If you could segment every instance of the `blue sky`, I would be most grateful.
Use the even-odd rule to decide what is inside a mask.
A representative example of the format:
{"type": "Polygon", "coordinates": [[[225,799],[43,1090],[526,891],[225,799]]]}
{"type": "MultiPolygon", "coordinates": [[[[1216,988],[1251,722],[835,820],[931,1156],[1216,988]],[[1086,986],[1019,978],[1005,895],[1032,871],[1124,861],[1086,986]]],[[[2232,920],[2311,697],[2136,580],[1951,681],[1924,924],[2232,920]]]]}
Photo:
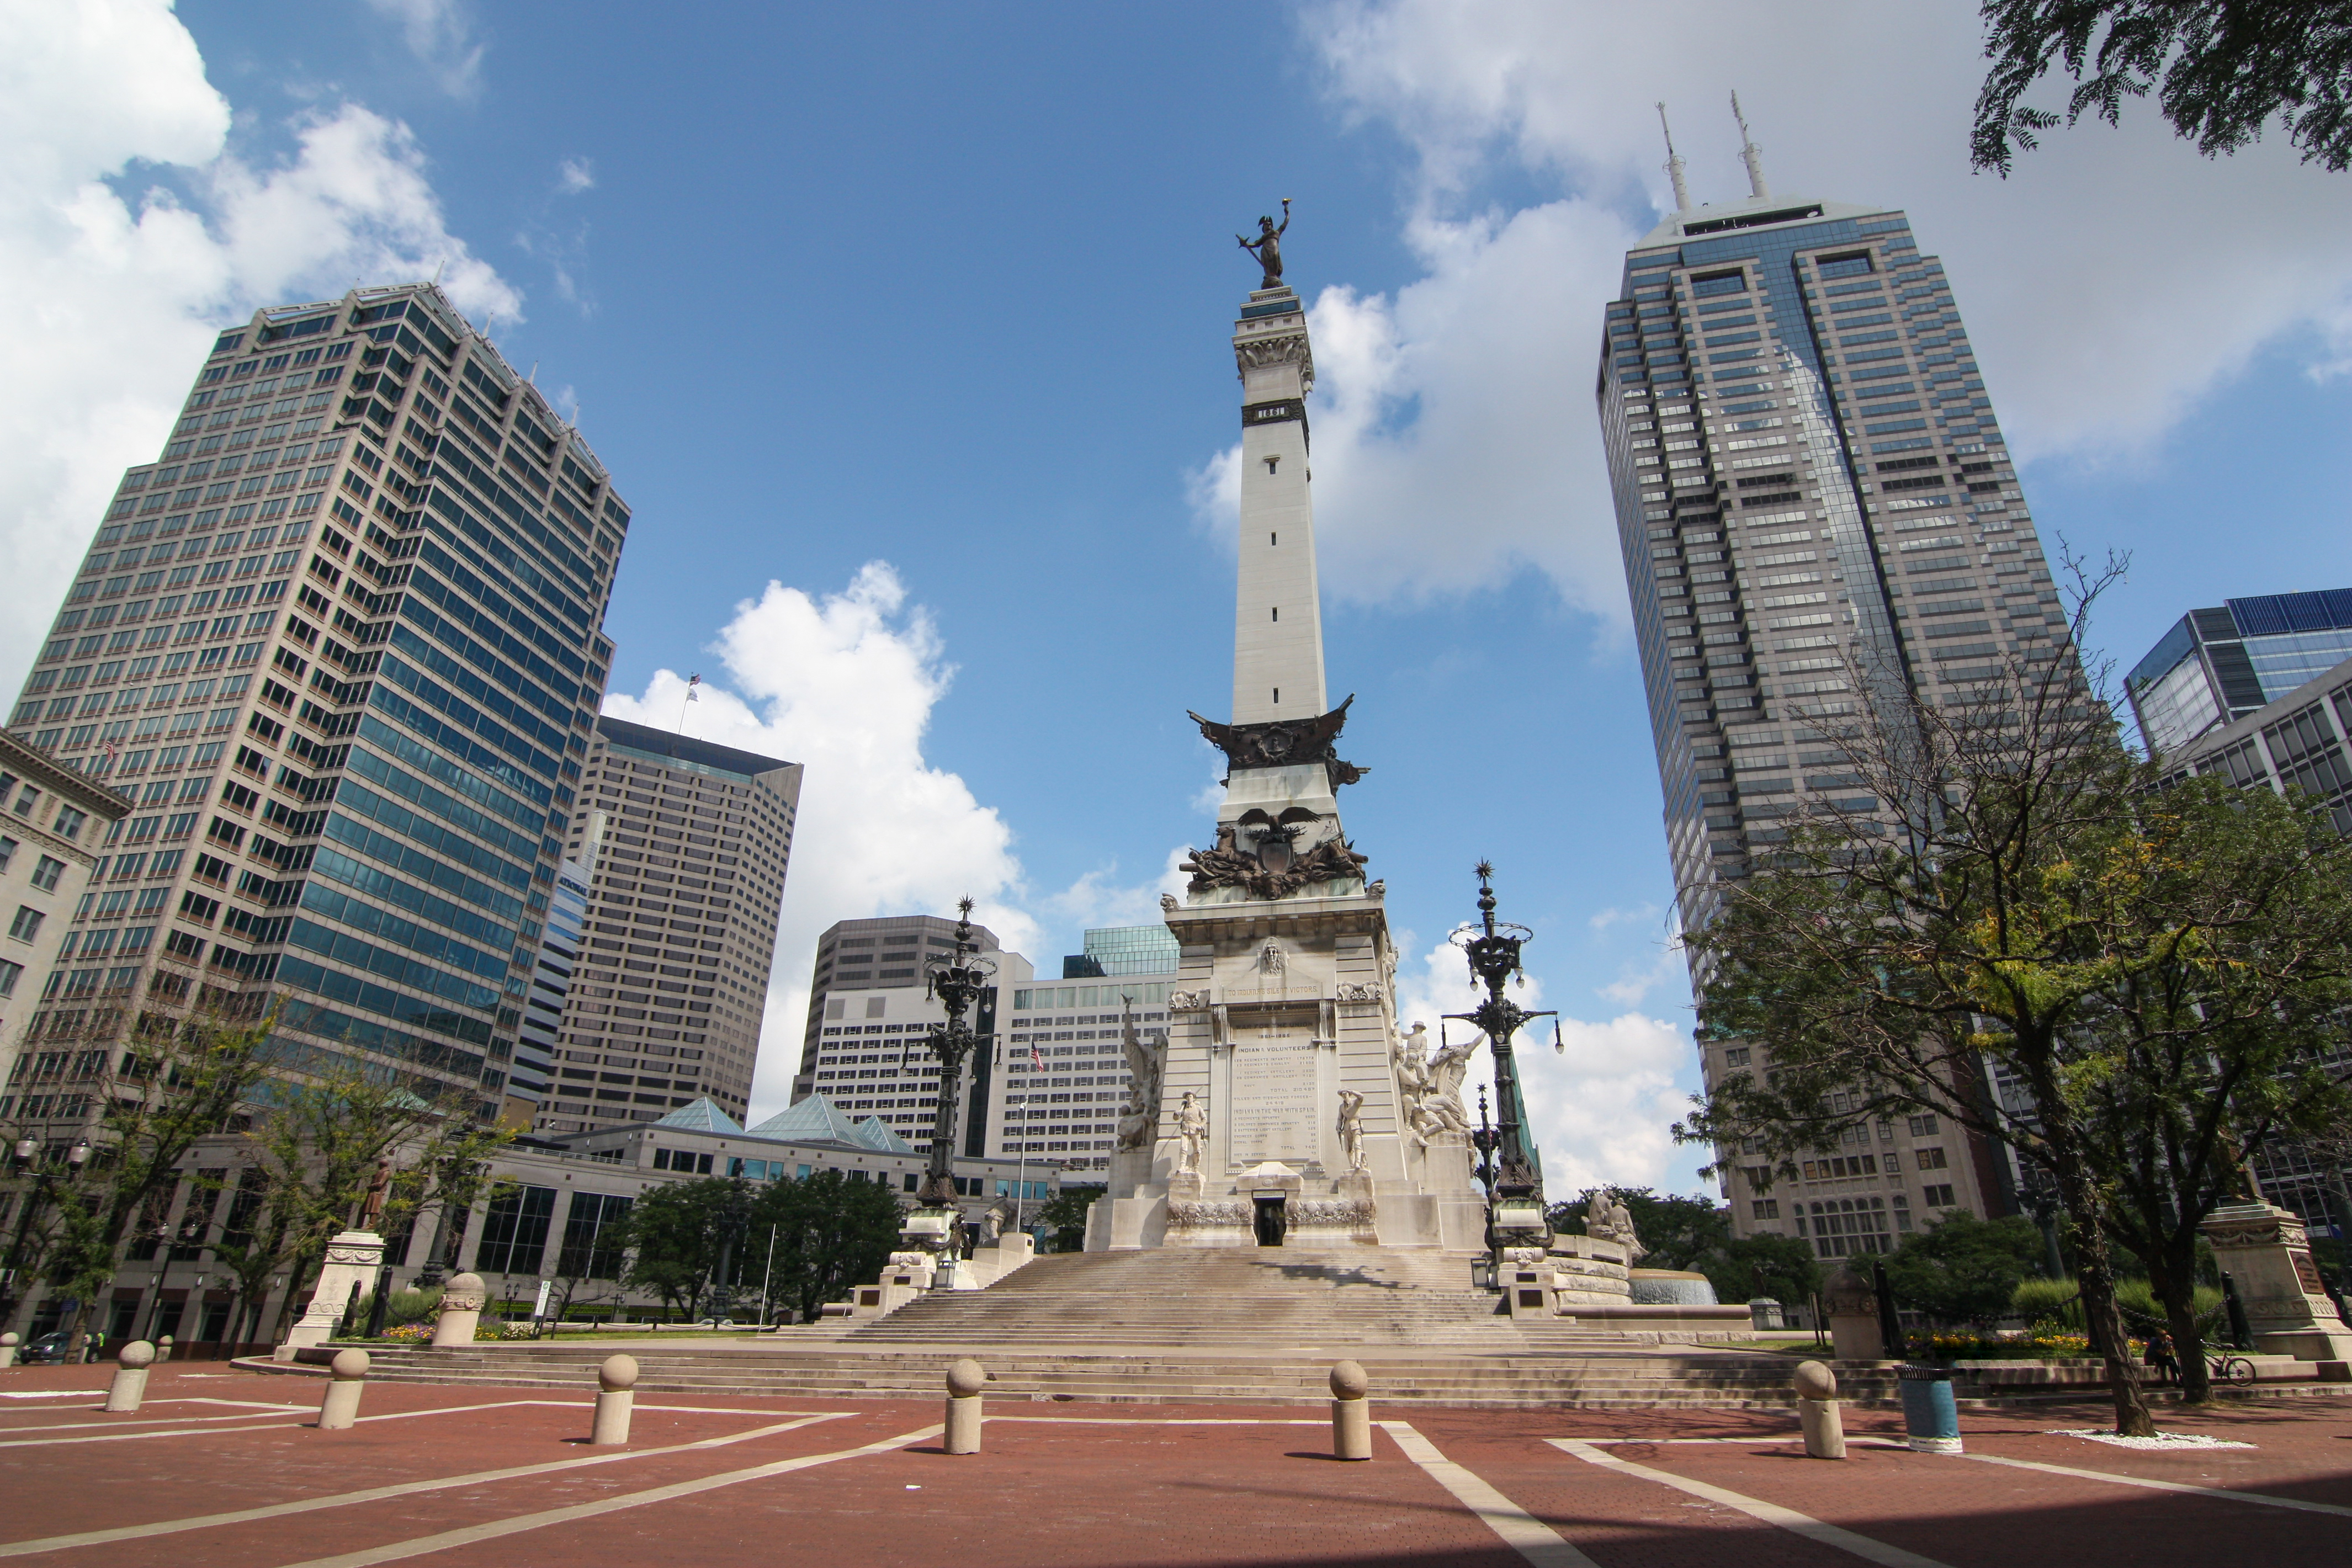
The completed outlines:
{"type": "MultiPolygon", "coordinates": [[[[1458,1001],[1458,960],[1423,958],[1472,907],[1471,862],[1495,860],[1507,913],[1532,926],[1541,1002],[1569,1015],[1569,1054],[1539,1053],[1530,1081],[1558,1185],[1600,1178],[1693,1188],[1697,1157],[1663,1128],[1694,1082],[1652,755],[1591,412],[1592,353],[1619,257],[1664,197],[1650,100],[1668,96],[1701,200],[1745,194],[1723,92],[1738,86],[1780,191],[1907,206],[1925,247],[1943,254],[2042,530],[2136,561],[2094,632],[2127,666],[2184,609],[2227,596],[2352,583],[2345,556],[2347,188],[2270,146],[2210,165],[2142,116],[2056,138],[2004,185],[1965,172],[1974,8],[1820,3],[1778,8],[1512,4],[637,7],[386,0],[118,2],[90,38],[29,14],[11,22],[1,134],[40,150],[0,192],[0,277],[47,298],[0,411],[0,539],[52,602],[122,465],[152,456],[211,324],[267,304],[445,269],[454,293],[579,421],[636,511],[613,609],[614,712],[671,725],[687,673],[718,688],[688,719],[695,732],[809,762],[808,801],[785,910],[761,1095],[775,1103],[789,1079],[814,934],[836,917],[944,907],[969,887],[1006,936],[1050,968],[1087,925],[1147,917],[1175,852],[1203,838],[1213,760],[1183,711],[1221,712],[1230,687],[1231,561],[1219,462],[1238,437],[1229,325],[1255,275],[1230,237],[1290,195],[1289,279],[1316,302],[1318,496],[1332,692],[1360,694],[1344,752],[1374,770],[1342,807],[1410,939],[1409,1008],[1458,1001]]],[[[0,641],[13,681],[38,628],[0,641]]]]}

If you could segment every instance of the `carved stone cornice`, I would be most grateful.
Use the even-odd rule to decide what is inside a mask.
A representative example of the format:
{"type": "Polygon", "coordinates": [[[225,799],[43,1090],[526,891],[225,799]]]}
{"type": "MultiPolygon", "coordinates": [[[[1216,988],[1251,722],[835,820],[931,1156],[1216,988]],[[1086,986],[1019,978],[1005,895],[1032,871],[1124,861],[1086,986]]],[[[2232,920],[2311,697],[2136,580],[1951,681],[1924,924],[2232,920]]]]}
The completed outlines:
{"type": "Polygon", "coordinates": [[[1301,393],[1313,389],[1315,375],[1311,350],[1302,317],[1283,316],[1270,319],[1274,324],[1267,329],[1254,331],[1245,327],[1235,334],[1234,342],[1238,375],[1245,377],[1247,371],[1294,361],[1297,365],[1301,393]]]}

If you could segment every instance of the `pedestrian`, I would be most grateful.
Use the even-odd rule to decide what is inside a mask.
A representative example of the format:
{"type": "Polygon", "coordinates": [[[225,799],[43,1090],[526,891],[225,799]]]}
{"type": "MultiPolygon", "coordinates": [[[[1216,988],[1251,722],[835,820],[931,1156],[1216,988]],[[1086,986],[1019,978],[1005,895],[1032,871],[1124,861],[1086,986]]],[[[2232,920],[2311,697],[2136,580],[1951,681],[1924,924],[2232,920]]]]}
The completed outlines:
{"type": "Polygon", "coordinates": [[[2178,1362],[2168,1333],[2162,1326],[2150,1328],[2146,1338],[2143,1360],[2145,1364],[2155,1371],[2157,1382],[2161,1385],[2174,1381],[2178,1375],[2178,1362]]]}

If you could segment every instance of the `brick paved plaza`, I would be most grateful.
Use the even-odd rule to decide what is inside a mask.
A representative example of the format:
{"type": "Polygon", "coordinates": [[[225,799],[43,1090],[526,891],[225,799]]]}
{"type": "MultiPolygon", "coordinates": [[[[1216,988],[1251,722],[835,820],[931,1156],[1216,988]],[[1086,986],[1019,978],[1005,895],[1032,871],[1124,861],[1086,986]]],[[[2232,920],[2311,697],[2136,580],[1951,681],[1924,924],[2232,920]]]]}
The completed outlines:
{"type": "Polygon", "coordinates": [[[1890,1412],[1849,1411],[1850,1460],[1809,1461],[1780,1414],[1484,1411],[1380,1406],[1371,1463],[1331,1460],[1328,1423],[1312,1408],[992,1401],[982,1454],[950,1458],[940,1449],[938,1403],[641,1396],[627,1448],[586,1448],[591,1392],[371,1384],[354,1429],[314,1429],[320,1380],[200,1364],[158,1367],[135,1416],[100,1411],[109,1368],[27,1368],[0,1381],[0,1554],[71,1565],[167,1563],[190,1568],[626,1563],[1045,1565],[1393,1563],[1575,1565],[1975,1565],[2343,1561],[2352,1513],[2352,1401],[2286,1399],[2167,1419],[2168,1427],[2253,1445],[2149,1454],[2048,1433],[2101,1423],[2101,1408],[2083,1405],[1968,1415],[1965,1458],[1911,1454],[1890,1412]]]}

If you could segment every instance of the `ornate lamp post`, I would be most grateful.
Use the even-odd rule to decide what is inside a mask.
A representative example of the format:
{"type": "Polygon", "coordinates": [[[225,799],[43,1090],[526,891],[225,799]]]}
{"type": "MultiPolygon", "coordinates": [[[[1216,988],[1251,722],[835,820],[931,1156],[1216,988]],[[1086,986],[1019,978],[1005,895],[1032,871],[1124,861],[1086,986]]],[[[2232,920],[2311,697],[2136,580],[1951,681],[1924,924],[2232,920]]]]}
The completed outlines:
{"type": "Polygon", "coordinates": [[[940,1081],[925,1181],[919,1192],[919,1206],[908,1215],[902,1233],[912,1245],[939,1255],[940,1270],[950,1278],[961,1250],[958,1198],[952,1163],[961,1064],[988,1038],[974,1032],[965,1019],[968,1010],[994,980],[996,962],[978,955],[969,922],[973,902],[967,896],[959,903],[960,918],[952,954],[928,961],[927,994],[941,1002],[948,1019],[927,1029],[925,1042],[940,1064],[940,1081]]]}
{"type": "Polygon", "coordinates": [[[1492,1051],[1499,1125],[1494,1128],[1489,1184],[1489,1246],[1496,1249],[1517,1245],[1541,1245],[1549,1229],[1544,1212],[1539,1170],[1523,1138],[1524,1103],[1514,1065],[1512,1040],[1519,1027],[1538,1017],[1557,1016],[1549,1010],[1532,1012],[1521,1009],[1503,993],[1506,984],[1516,976],[1524,983],[1520,948],[1534,934],[1526,927],[1496,920],[1496,901],[1491,890],[1492,865],[1483,861],[1475,869],[1480,882],[1481,926],[1461,926],[1451,938],[1465,953],[1474,977],[1486,988],[1488,996],[1469,1014],[1445,1016],[1472,1023],[1486,1036],[1492,1051]]]}
{"type": "MultiPolygon", "coordinates": [[[[18,1141],[12,1151],[12,1174],[21,1178],[30,1175],[30,1185],[20,1201],[21,1212],[4,1270],[0,1270],[0,1327],[12,1321],[16,1305],[26,1293],[20,1287],[22,1262],[29,1229],[60,1178],[57,1173],[37,1168],[40,1145],[37,1140],[27,1135],[18,1141]]],[[[80,1176],[90,1156],[91,1145],[86,1134],[74,1143],[66,1156],[63,1178],[68,1184],[80,1176]]]]}

